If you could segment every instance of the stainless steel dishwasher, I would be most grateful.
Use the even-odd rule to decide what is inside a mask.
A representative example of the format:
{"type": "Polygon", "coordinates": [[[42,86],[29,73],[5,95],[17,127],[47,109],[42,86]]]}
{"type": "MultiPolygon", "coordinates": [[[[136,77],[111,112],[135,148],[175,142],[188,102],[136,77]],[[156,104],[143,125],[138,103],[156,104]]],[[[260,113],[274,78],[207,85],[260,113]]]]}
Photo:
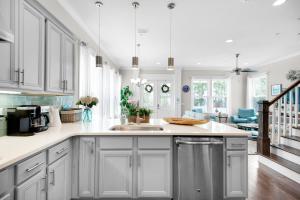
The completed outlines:
{"type": "Polygon", "coordinates": [[[174,153],[175,157],[174,159],[175,169],[174,173],[176,182],[174,190],[176,194],[175,195],[177,200],[219,200],[223,199],[223,137],[175,137],[175,146],[176,150],[174,153]]]}

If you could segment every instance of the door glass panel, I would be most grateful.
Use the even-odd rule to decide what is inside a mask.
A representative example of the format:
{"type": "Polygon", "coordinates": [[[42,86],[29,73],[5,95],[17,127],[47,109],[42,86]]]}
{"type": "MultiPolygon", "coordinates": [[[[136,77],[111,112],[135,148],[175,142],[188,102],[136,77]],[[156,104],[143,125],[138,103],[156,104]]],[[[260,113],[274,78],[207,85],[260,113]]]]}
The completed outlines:
{"type": "Polygon", "coordinates": [[[172,105],[172,98],[171,83],[163,83],[165,84],[161,84],[159,89],[160,91],[159,102],[159,106],[162,108],[170,108],[172,105]],[[163,87],[164,86],[166,87],[163,87]],[[167,91],[168,90],[170,91],[167,91]]]}
{"type": "Polygon", "coordinates": [[[192,85],[193,93],[194,93],[193,98],[193,106],[194,108],[198,108],[202,109],[202,112],[208,112],[208,81],[204,80],[194,80],[192,85]]]}
{"type": "Polygon", "coordinates": [[[227,84],[226,80],[212,80],[212,89],[213,107],[213,111],[217,111],[219,112],[226,113],[227,111],[227,84]]]}
{"type": "Polygon", "coordinates": [[[149,108],[154,106],[154,83],[148,83],[144,85],[143,86],[143,106],[149,108]],[[152,86],[152,90],[151,88],[152,86]],[[147,90],[149,91],[146,91],[147,90]]]}

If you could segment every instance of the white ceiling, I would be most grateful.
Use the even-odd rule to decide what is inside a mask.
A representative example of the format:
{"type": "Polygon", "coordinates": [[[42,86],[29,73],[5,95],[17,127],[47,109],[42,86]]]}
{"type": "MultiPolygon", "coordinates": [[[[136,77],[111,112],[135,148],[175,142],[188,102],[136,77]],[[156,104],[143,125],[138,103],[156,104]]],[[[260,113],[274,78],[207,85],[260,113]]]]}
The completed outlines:
{"type": "MultiPolygon", "coordinates": [[[[230,68],[234,66],[234,53],[241,52],[241,65],[256,66],[295,54],[300,53],[300,16],[300,0],[289,0],[280,7],[272,7],[273,0],[175,0],[176,6],[174,13],[174,54],[176,66],[185,67],[195,67],[200,68],[209,67],[221,69],[230,68]],[[233,39],[233,43],[224,43],[228,39],[233,39]]],[[[101,9],[101,45],[108,56],[120,67],[130,67],[131,58],[134,54],[134,13],[131,4],[132,0],[102,0],[104,5],[101,9]]],[[[144,68],[151,67],[158,67],[165,68],[169,50],[169,11],[167,7],[168,0],[139,0],[141,5],[137,12],[138,20],[138,28],[149,30],[144,36],[138,36],[138,41],[141,45],[139,52],[140,66],[144,68]]],[[[98,11],[94,4],[94,0],[58,0],[64,7],[92,37],[97,43],[98,31],[98,11]]]]}

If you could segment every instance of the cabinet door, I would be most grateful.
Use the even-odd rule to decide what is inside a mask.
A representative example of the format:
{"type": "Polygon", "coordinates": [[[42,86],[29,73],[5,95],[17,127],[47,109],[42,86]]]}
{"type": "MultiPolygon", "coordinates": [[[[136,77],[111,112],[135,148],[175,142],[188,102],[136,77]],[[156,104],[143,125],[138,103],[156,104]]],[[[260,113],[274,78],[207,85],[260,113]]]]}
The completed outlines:
{"type": "Polygon", "coordinates": [[[95,138],[89,137],[82,137],[80,138],[79,147],[79,197],[94,197],[94,184],[95,164],[95,151],[94,153],[95,147],[95,138]]]}
{"type": "Polygon", "coordinates": [[[246,197],[247,195],[247,152],[245,151],[227,151],[226,154],[226,187],[225,189],[226,193],[226,197],[246,197]]]}
{"type": "Polygon", "coordinates": [[[170,150],[139,150],[138,153],[138,197],[171,197],[171,184],[171,165],[170,150]]]}
{"type": "Polygon", "coordinates": [[[128,151],[118,150],[114,151],[104,150],[102,151],[98,150],[97,154],[99,162],[99,169],[97,169],[99,173],[99,178],[98,176],[99,184],[99,197],[103,197],[122,198],[126,197],[128,198],[132,198],[132,155],[133,155],[132,151],[128,151]]]}
{"type": "Polygon", "coordinates": [[[67,36],[64,37],[63,50],[63,54],[64,62],[63,60],[64,66],[64,71],[65,89],[64,87],[65,93],[70,93],[70,94],[74,93],[74,81],[75,63],[75,43],[72,39],[67,36]]]}
{"type": "Polygon", "coordinates": [[[16,29],[17,13],[18,15],[17,8],[17,4],[18,0],[0,0],[0,4],[1,22],[1,27],[4,23],[6,26],[11,28],[11,32],[15,34],[15,40],[14,44],[9,43],[5,42],[0,42],[0,59],[1,63],[0,70],[0,87],[17,87],[18,85],[18,77],[19,73],[17,71],[18,67],[17,58],[16,60],[17,54],[17,46],[18,42],[16,33],[17,33],[16,29]]]}
{"type": "Polygon", "coordinates": [[[66,155],[55,162],[48,167],[48,200],[69,200],[71,197],[71,167],[71,159],[70,154],[66,155]]]}
{"type": "Polygon", "coordinates": [[[45,191],[46,185],[46,175],[45,170],[42,170],[41,172],[29,179],[22,184],[16,188],[17,198],[17,200],[46,200],[46,189],[45,191]]]}
{"type": "Polygon", "coordinates": [[[45,43],[44,45],[45,31],[45,18],[40,13],[25,2],[21,0],[20,16],[19,20],[20,26],[20,54],[19,58],[20,72],[20,87],[31,90],[44,90],[44,53],[45,43]]]}
{"type": "Polygon", "coordinates": [[[46,68],[46,91],[51,92],[55,92],[62,93],[63,91],[63,85],[62,54],[62,34],[63,34],[61,30],[49,21],[48,20],[46,24],[47,26],[47,48],[46,61],[47,59],[46,68]]]}

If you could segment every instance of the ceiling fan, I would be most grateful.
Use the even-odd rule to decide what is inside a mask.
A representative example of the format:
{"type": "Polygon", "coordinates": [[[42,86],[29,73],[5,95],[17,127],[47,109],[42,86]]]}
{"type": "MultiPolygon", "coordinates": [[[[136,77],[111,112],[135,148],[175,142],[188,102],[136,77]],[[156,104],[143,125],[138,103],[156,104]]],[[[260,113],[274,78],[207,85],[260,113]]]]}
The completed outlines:
{"type": "Polygon", "coordinates": [[[241,74],[241,72],[249,73],[253,72],[257,72],[258,71],[248,68],[241,68],[238,66],[239,62],[238,61],[240,54],[237,53],[235,56],[236,56],[236,68],[232,70],[232,73],[236,73],[234,74],[239,75],[241,74]]]}

